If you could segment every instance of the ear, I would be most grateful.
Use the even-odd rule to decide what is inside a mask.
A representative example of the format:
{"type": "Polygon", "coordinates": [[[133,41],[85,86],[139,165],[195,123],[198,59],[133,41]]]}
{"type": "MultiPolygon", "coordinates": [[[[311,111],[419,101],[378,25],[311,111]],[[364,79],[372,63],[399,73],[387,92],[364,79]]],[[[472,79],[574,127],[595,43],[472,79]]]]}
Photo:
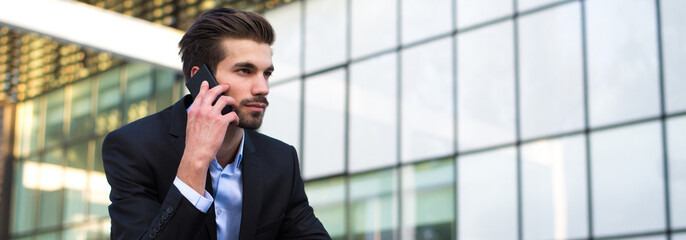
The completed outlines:
{"type": "Polygon", "coordinates": [[[195,75],[195,74],[199,69],[199,67],[197,66],[193,66],[191,70],[191,74],[190,72],[191,77],[195,75]]]}

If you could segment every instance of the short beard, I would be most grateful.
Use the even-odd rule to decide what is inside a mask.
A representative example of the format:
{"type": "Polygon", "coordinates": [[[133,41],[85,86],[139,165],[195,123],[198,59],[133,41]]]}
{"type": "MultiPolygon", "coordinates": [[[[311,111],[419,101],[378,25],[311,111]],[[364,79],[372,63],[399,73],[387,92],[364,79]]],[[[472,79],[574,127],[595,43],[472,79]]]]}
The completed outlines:
{"type": "MultiPolygon", "coordinates": [[[[242,100],[239,107],[235,111],[239,118],[239,127],[244,129],[253,130],[260,128],[264,116],[264,112],[242,112],[240,106],[255,102],[264,103],[267,107],[269,104],[265,96],[258,96],[256,97],[242,100]]],[[[265,110],[266,112],[266,107],[265,110]]]]}

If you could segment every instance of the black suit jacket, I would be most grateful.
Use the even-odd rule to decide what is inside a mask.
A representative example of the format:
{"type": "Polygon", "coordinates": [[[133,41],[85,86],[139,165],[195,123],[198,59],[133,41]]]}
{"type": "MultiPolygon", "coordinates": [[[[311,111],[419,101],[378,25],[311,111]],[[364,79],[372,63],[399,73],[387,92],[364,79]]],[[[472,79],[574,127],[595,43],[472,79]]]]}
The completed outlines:
{"type": "MultiPolygon", "coordinates": [[[[187,96],[170,107],[157,113],[134,122],[112,132],[105,138],[102,151],[105,170],[108,182],[111,186],[109,213],[112,221],[111,239],[217,239],[214,206],[206,214],[198,210],[185,198],[173,184],[178,166],[185,147],[185,139],[187,116],[186,109],[192,101],[191,96],[187,96]]],[[[294,147],[254,131],[246,130],[242,163],[243,196],[242,215],[239,239],[331,239],[309,205],[300,174],[297,155],[294,147]]],[[[209,173],[206,183],[206,190],[212,194],[211,181],[209,173]]]]}

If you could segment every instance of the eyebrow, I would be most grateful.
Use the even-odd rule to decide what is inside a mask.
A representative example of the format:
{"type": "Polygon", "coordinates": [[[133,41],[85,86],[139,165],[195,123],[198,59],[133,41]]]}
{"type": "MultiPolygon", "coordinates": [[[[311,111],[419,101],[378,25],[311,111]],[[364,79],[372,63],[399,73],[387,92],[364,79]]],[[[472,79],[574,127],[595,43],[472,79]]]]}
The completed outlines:
{"type": "MultiPolygon", "coordinates": [[[[239,62],[234,65],[234,67],[241,68],[258,69],[257,66],[252,63],[248,62],[239,62]]],[[[272,65],[265,70],[270,71],[274,71],[274,66],[272,65]]]]}

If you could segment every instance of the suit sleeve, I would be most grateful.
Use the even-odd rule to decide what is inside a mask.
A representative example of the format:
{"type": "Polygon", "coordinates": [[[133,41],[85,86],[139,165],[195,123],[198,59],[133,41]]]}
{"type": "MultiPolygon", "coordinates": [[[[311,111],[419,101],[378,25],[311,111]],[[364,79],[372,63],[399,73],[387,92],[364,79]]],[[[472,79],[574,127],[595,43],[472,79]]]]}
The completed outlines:
{"type": "Polygon", "coordinates": [[[102,151],[103,157],[103,162],[108,182],[111,186],[109,213],[112,220],[111,239],[123,240],[140,239],[194,239],[198,231],[202,229],[203,224],[206,214],[201,212],[186,199],[172,183],[164,199],[158,199],[158,188],[154,172],[146,160],[145,155],[141,149],[145,149],[144,144],[137,143],[133,140],[136,136],[131,136],[115,130],[105,138],[102,151]]]}
{"type": "Polygon", "coordinates": [[[304,188],[304,184],[301,177],[298,158],[295,149],[291,146],[291,151],[293,155],[293,187],[289,201],[288,208],[284,216],[284,220],[280,230],[279,239],[331,239],[327,232],[320,221],[315,216],[312,208],[309,204],[304,188]]]}

